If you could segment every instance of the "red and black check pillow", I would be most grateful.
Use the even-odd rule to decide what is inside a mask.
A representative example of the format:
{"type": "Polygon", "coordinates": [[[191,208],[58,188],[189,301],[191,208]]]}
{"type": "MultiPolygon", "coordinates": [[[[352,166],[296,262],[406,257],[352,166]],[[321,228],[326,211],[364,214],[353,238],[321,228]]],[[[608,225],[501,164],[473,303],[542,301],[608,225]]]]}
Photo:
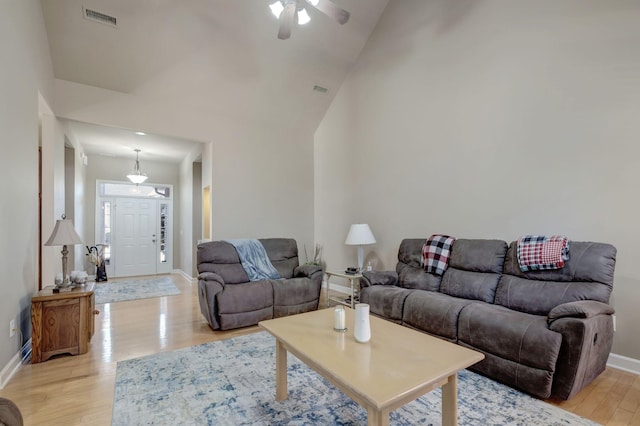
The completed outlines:
{"type": "Polygon", "coordinates": [[[456,238],[440,234],[432,234],[427,240],[422,249],[423,263],[425,271],[431,273],[442,276],[447,269],[452,247],[456,238]]]}
{"type": "Polygon", "coordinates": [[[565,266],[565,262],[569,260],[569,251],[570,241],[567,237],[560,235],[547,236],[535,235],[527,235],[519,238],[517,242],[517,256],[520,269],[524,272],[542,270],[547,270],[560,269],[565,266]]]}

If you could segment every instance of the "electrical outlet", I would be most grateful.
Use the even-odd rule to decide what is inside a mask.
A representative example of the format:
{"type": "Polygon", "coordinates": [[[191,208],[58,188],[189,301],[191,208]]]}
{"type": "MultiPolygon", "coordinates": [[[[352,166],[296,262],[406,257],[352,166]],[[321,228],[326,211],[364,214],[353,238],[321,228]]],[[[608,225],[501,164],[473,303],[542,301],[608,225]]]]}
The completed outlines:
{"type": "Polygon", "coordinates": [[[15,319],[12,319],[10,322],[10,337],[12,337],[14,336],[16,332],[16,328],[15,319]]]}
{"type": "Polygon", "coordinates": [[[616,325],[617,327],[616,320],[616,316],[614,315],[612,315],[613,323],[613,330],[615,333],[617,328],[616,325]]]}

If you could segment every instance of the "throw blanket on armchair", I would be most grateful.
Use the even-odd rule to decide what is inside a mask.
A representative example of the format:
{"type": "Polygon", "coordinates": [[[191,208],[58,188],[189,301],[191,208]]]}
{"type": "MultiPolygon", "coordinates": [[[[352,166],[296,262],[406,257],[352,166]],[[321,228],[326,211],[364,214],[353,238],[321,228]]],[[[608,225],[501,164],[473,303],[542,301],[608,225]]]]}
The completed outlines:
{"type": "Polygon", "coordinates": [[[232,240],[225,240],[235,247],[242,265],[251,281],[255,281],[267,279],[280,279],[279,273],[271,263],[264,247],[257,239],[234,239],[232,240]]]}

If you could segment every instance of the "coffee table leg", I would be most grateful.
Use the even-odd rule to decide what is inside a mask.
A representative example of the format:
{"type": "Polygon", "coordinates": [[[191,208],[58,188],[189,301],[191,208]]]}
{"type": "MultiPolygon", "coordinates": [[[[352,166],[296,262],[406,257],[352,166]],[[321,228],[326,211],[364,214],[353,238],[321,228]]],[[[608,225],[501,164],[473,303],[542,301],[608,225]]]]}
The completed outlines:
{"type": "Polygon", "coordinates": [[[287,350],[279,340],[276,340],[276,400],[279,401],[286,400],[288,395],[287,382],[287,350]]]}
{"type": "Polygon", "coordinates": [[[373,408],[367,408],[367,426],[389,426],[389,411],[378,411],[373,408]]]}
{"type": "Polygon", "coordinates": [[[442,426],[453,426],[457,425],[457,373],[455,373],[448,377],[448,382],[442,386],[441,393],[442,391],[442,426]]]}

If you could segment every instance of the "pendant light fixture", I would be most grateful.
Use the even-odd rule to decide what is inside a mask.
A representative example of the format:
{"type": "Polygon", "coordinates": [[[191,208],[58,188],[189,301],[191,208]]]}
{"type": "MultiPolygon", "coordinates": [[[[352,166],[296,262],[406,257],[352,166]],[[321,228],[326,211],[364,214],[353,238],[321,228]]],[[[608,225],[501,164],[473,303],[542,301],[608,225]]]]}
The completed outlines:
{"type": "Polygon", "coordinates": [[[128,174],[127,177],[131,182],[137,185],[146,181],[147,177],[146,173],[141,172],[139,162],[139,155],[140,149],[135,149],[136,154],[136,158],[135,165],[133,171],[128,174]]]}

